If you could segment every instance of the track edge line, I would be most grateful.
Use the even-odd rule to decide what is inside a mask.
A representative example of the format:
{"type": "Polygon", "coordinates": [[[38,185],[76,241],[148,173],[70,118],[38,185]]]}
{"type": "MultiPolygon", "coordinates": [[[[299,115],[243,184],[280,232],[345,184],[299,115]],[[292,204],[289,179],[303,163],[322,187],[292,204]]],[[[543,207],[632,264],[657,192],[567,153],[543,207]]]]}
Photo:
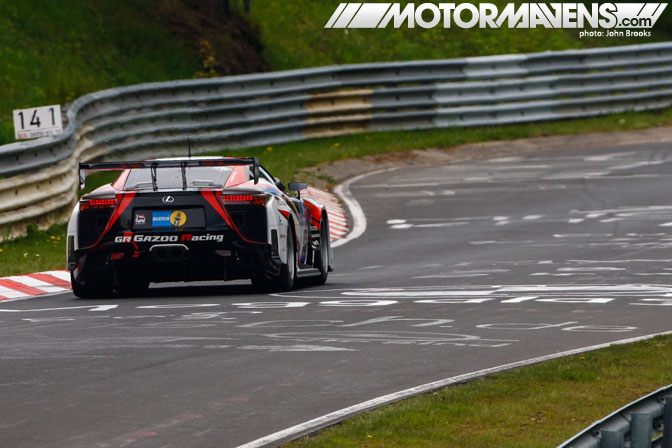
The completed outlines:
{"type": "MultiPolygon", "coordinates": [[[[466,382],[489,375],[513,369],[532,365],[551,360],[606,348],[617,345],[621,345],[643,341],[659,336],[672,335],[672,331],[668,331],[610,342],[556,353],[481,370],[444,379],[414,387],[366,401],[322,416],[277,432],[253,441],[238,446],[237,448],[257,448],[275,446],[280,443],[286,443],[334,425],[363,412],[367,411],[408,398],[437,390],[448,386],[466,382]]],[[[359,180],[354,178],[350,181],[359,180]]]]}
{"type": "Polygon", "coordinates": [[[366,177],[373,175],[396,170],[401,167],[393,167],[374,171],[358,175],[340,184],[334,188],[334,192],[346,206],[353,221],[353,225],[351,231],[345,236],[332,243],[331,247],[338,247],[346,244],[360,237],[366,231],[367,223],[366,216],[358,201],[355,199],[350,190],[350,186],[354,183],[366,177]]]}

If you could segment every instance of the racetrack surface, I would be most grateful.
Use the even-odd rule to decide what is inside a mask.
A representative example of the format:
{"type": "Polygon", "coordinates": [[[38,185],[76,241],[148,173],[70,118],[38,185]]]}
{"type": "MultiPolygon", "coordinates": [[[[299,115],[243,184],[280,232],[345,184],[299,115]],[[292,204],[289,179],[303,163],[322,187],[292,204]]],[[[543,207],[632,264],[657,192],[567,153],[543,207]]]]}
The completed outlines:
{"type": "Polygon", "coordinates": [[[428,167],[411,166],[363,177],[349,187],[366,215],[367,229],[361,237],[335,249],[336,270],[324,287],[305,287],[288,294],[261,295],[245,283],[153,287],[145,298],[80,301],[69,293],[0,303],[0,393],[3,411],[0,415],[0,447],[234,447],[305,421],[380,396],[446,378],[573,349],[672,330],[669,313],[672,297],[672,204],[669,199],[671,149],[668,143],[603,148],[554,150],[535,154],[428,167]]]}

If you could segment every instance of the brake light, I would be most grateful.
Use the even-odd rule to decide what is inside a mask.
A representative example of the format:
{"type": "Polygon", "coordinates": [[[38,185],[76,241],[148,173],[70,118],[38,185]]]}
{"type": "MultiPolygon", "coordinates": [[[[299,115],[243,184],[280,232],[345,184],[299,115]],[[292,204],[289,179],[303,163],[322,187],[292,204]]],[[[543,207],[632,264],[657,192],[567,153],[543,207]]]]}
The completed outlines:
{"type": "Polygon", "coordinates": [[[234,203],[239,204],[243,203],[246,204],[259,205],[264,206],[268,199],[266,195],[260,194],[259,195],[249,194],[234,195],[230,194],[223,194],[221,197],[222,203],[227,204],[234,203]]]}
{"type": "Polygon", "coordinates": [[[114,208],[117,203],[117,199],[116,198],[112,199],[98,199],[82,200],[80,203],[80,210],[85,210],[93,208],[99,209],[102,208],[114,208]]]}

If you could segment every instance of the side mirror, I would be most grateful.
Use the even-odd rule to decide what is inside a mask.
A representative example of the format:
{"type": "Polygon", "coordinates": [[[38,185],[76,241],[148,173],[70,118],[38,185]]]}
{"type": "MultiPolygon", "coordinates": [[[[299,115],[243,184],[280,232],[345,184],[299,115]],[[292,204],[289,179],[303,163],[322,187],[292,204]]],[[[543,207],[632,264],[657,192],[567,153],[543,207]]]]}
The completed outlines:
{"type": "Polygon", "coordinates": [[[308,184],[305,182],[293,182],[289,183],[289,190],[292,191],[297,192],[300,199],[300,191],[304,190],[308,188],[308,184]]]}

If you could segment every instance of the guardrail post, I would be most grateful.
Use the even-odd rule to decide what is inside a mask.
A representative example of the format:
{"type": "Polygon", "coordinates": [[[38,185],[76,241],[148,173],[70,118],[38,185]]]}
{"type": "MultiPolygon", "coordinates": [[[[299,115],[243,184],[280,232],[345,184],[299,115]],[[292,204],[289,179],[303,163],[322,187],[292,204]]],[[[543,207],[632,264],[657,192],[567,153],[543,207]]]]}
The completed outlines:
{"type": "Polygon", "coordinates": [[[624,448],[624,438],[622,433],[618,431],[602,430],[601,433],[601,437],[600,448],[624,448]]]}
{"type": "Polygon", "coordinates": [[[651,448],[651,438],[652,434],[653,418],[651,414],[643,413],[633,413],[631,416],[631,429],[630,434],[631,448],[651,448]]]}
{"type": "Polygon", "coordinates": [[[666,395],[665,398],[665,408],[663,424],[663,431],[662,448],[672,448],[672,395],[666,395]]]}

